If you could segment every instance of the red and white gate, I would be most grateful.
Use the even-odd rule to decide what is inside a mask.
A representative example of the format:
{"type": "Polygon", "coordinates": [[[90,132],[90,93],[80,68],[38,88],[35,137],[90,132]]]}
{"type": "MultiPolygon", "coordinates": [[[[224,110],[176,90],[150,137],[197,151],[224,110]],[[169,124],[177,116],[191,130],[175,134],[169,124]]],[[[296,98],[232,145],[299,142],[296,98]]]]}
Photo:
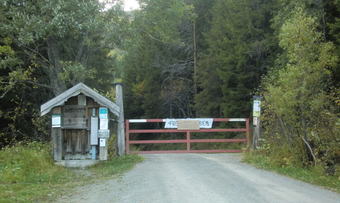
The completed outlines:
{"type": "Polygon", "coordinates": [[[250,133],[249,124],[249,118],[213,118],[213,122],[241,122],[245,123],[244,128],[218,128],[212,129],[202,128],[198,130],[190,130],[168,129],[130,129],[130,123],[164,123],[169,119],[134,119],[126,120],[126,150],[127,154],[136,153],[144,154],[151,153],[216,153],[231,152],[238,153],[243,151],[239,149],[209,149],[191,150],[191,143],[245,143],[249,145],[249,131],[250,133]],[[186,143],[186,150],[172,150],[150,151],[130,151],[130,145],[137,144],[158,144],[161,143],[186,143]],[[147,133],[184,133],[187,139],[163,140],[130,140],[130,134],[144,134],[147,133]],[[203,132],[207,132],[211,133],[216,132],[244,132],[244,138],[232,139],[191,139],[191,133],[201,133],[203,132]]]}

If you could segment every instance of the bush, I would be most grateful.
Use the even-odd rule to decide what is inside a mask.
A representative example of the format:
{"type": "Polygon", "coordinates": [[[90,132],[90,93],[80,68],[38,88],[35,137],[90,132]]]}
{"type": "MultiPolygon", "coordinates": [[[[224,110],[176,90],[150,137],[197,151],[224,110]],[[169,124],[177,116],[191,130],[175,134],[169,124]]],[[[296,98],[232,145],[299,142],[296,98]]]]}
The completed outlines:
{"type": "Polygon", "coordinates": [[[270,153],[274,160],[280,165],[288,165],[292,164],[298,166],[302,164],[303,166],[320,165],[325,167],[325,172],[332,175],[336,172],[328,169],[335,168],[336,160],[336,151],[339,145],[339,133],[337,122],[339,122],[336,103],[337,99],[331,96],[330,77],[330,69],[336,66],[337,58],[334,54],[334,47],[332,43],[325,42],[323,38],[322,33],[317,30],[318,25],[316,19],[307,15],[303,8],[296,8],[292,13],[291,17],[285,22],[281,29],[279,34],[280,44],[286,58],[286,64],[281,68],[277,68],[272,71],[263,82],[264,112],[262,117],[264,130],[264,136],[271,145],[270,149],[270,153]]]}
{"type": "Polygon", "coordinates": [[[37,142],[26,143],[28,144],[20,143],[14,146],[5,148],[0,151],[0,177],[1,183],[38,183],[59,182],[64,180],[69,172],[62,167],[56,166],[53,162],[51,155],[51,149],[50,145],[37,142]]]}

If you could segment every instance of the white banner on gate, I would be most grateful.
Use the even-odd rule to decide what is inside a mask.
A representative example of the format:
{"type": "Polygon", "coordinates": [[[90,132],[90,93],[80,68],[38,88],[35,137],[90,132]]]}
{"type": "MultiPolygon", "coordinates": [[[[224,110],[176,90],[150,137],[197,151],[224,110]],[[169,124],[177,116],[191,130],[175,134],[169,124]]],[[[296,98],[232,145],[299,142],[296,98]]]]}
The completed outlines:
{"type": "Polygon", "coordinates": [[[199,122],[200,129],[201,128],[212,128],[213,120],[213,118],[187,118],[185,119],[163,119],[165,120],[165,124],[164,128],[178,128],[177,121],[180,120],[198,120],[199,122]]]}

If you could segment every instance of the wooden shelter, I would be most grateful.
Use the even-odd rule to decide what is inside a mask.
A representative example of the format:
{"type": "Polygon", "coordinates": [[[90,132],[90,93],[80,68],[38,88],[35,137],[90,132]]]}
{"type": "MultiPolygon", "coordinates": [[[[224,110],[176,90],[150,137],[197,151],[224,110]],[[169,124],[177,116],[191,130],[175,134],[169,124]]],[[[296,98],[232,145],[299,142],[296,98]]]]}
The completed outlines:
{"type": "Polygon", "coordinates": [[[118,122],[117,131],[118,151],[119,155],[124,154],[124,122],[123,105],[122,88],[121,84],[116,84],[116,104],[90,88],[83,83],[79,83],[71,88],[45,103],[41,107],[41,116],[51,113],[51,134],[53,146],[54,161],[71,160],[107,160],[107,142],[110,135],[109,123],[111,114],[118,122]]]}

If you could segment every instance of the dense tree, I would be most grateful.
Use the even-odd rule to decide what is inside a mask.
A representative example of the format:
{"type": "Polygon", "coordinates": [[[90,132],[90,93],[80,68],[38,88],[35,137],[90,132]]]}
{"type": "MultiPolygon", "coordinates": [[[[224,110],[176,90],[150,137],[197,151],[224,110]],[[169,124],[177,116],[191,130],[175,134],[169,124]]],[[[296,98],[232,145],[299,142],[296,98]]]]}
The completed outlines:
{"type": "Polygon", "coordinates": [[[192,7],[179,0],[172,0],[170,1],[142,1],[142,10],[136,13],[131,26],[131,31],[133,34],[127,43],[127,54],[125,58],[124,78],[127,93],[126,100],[129,105],[127,108],[127,114],[131,117],[188,117],[192,116],[191,104],[193,91],[192,84],[192,65],[193,61],[192,52],[192,7]]]}
{"type": "Polygon", "coordinates": [[[229,117],[248,117],[250,110],[250,102],[251,94],[259,84],[261,77],[266,71],[271,64],[275,55],[275,48],[276,44],[273,40],[273,32],[270,27],[271,12],[273,8],[272,1],[260,1],[246,0],[236,1],[232,0],[224,1],[221,0],[216,2],[211,11],[212,13],[211,29],[206,34],[206,41],[208,48],[204,51],[200,61],[198,73],[200,86],[201,90],[196,98],[196,108],[202,116],[229,117]]]}
{"type": "MultiPolygon", "coordinates": [[[[340,1],[338,0],[330,0],[332,1],[327,1],[327,4],[326,4],[324,9],[325,13],[325,23],[327,23],[327,30],[325,34],[327,39],[333,42],[336,48],[335,52],[339,58],[340,56],[340,1]]],[[[338,64],[335,68],[331,70],[332,72],[332,76],[334,85],[338,88],[340,87],[340,65],[338,64]]]]}
{"type": "Polygon", "coordinates": [[[39,106],[44,102],[69,87],[79,82],[85,82],[89,85],[101,91],[108,91],[113,87],[117,57],[108,53],[119,46],[120,41],[119,37],[124,31],[116,29],[114,33],[106,34],[110,29],[122,27],[123,22],[117,16],[125,19],[122,10],[117,6],[106,12],[102,12],[102,7],[96,0],[86,1],[75,0],[69,1],[60,0],[56,1],[35,1],[5,0],[0,2],[0,35],[1,79],[0,94],[1,112],[0,116],[1,122],[1,147],[11,142],[26,139],[41,139],[46,138],[46,124],[43,118],[39,118],[39,106]]]}
{"type": "Polygon", "coordinates": [[[330,81],[330,69],[334,68],[337,62],[337,57],[334,53],[334,47],[332,43],[326,42],[323,33],[318,30],[318,18],[309,16],[303,7],[297,7],[293,10],[291,15],[282,26],[279,33],[280,45],[285,54],[287,61],[283,68],[275,69],[268,75],[267,79],[264,83],[265,115],[265,132],[274,143],[274,151],[286,145],[291,153],[288,156],[291,162],[309,164],[309,161],[315,163],[321,162],[326,164],[334,160],[336,149],[339,144],[337,140],[339,133],[336,129],[336,124],[337,120],[335,112],[334,100],[328,93],[330,81]]]}

